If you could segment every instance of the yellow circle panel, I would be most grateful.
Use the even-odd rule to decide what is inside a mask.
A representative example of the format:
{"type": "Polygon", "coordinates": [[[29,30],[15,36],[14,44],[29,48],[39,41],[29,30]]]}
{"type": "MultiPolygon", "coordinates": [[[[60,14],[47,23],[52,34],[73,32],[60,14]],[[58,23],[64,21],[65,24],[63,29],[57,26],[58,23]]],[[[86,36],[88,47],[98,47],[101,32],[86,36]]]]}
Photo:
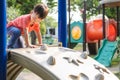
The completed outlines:
{"type": "Polygon", "coordinates": [[[73,39],[78,40],[81,36],[81,29],[77,26],[76,26],[72,28],[72,33],[71,31],[72,37],[73,39]]]}

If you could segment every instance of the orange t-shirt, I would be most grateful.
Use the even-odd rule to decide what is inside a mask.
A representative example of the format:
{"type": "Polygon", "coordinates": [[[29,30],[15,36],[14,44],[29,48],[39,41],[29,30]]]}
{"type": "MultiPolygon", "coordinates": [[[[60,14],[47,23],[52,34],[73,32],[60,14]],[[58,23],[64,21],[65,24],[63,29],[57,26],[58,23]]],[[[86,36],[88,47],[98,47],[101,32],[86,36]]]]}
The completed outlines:
{"type": "Polygon", "coordinates": [[[17,18],[12,21],[10,21],[7,25],[7,27],[13,26],[18,28],[22,31],[20,32],[23,33],[23,28],[24,30],[27,26],[28,28],[28,26],[31,21],[31,14],[25,14],[27,15],[23,15],[17,18]]]}
{"type": "Polygon", "coordinates": [[[28,32],[34,31],[39,32],[40,31],[39,26],[40,26],[38,22],[36,22],[32,25],[29,24],[28,28],[28,32]]]}

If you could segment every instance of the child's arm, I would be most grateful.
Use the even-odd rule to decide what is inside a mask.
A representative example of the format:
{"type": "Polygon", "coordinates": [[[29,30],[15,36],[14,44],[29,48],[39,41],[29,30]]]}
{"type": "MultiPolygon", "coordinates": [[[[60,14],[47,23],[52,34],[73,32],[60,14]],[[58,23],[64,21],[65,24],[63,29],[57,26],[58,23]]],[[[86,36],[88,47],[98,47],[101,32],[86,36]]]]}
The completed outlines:
{"type": "Polygon", "coordinates": [[[23,34],[25,41],[26,48],[27,47],[34,48],[36,46],[31,45],[29,42],[28,33],[27,29],[24,29],[24,36],[23,34]]]}
{"type": "Polygon", "coordinates": [[[42,36],[40,31],[37,32],[35,31],[37,39],[38,39],[38,45],[42,45],[42,36]]]}
{"type": "Polygon", "coordinates": [[[30,44],[28,40],[28,34],[27,29],[24,29],[24,36],[23,34],[25,41],[25,43],[26,47],[30,46],[30,44]]]}

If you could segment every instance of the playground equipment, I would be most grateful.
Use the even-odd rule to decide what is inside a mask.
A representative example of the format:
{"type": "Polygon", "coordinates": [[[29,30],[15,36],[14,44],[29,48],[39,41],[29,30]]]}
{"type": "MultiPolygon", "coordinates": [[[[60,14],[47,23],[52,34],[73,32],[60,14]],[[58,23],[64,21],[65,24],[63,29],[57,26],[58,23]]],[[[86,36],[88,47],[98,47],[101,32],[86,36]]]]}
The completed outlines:
{"type": "Polygon", "coordinates": [[[98,51],[98,53],[96,57],[95,56],[95,60],[96,60],[102,64],[107,67],[111,65],[111,61],[116,51],[117,47],[117,41],[112,42],[107,40],[108,39],[104,39],[100,48],[98,51]]]}
{"type": "MultiPolygon", "coordinates": [[[[87,27],[86,32],[87,34],[86,33],[87,38],[87,42],[97,42],[98,40],[102,40],[103,38],[103,27],[102,20],[100,19],[96,20],[94,20],[89,22],[88,24],[87,22],[87,27]]],[[[106,30],[105,28],[106,32],[106,38],[110,41],[115,41],[117,36],[117,33],[116,26],[115,26],[108,22],[106,25],[106,30]]]]}
{"type": "MultiPolygon", "coordinates": [[[[112,58],[113,57],[116,50],[117,44],[116,46],[117,42],[116,41],[117,33],[119,33],[119,27],[114,25],[111,23],[107,21],[105,21],[105,18],[103,20],[101,19],[94,20],[88,23],[87,22],[87,26],[84,25],[81,26],[81,24],[79,28],[80,30],[78,31],[83,33],[83,34],[78,34],[76,31],[76,34],[74,33],[76,35],[81,35],[76,37],[80,38],[76,40],[76,39],[73,40],[75,40],[74,42],[80,39],[82,39],[83,43],[83,44],[84,45],[87,45],[85,44],[84,43],[88,42],[86,43],[94,43],[100,41],[98,40],[106,39],[104,40],[103,40],[103,44],[99,50],[98,53],[97,57],[95,59],[99,62],[106,66],[110,66],[110,65],[112,58]],[[106,51],[106,49],[107,48],[109,48],[113,51],[106,51]],[[110,48],[110,47],[112,44],[113,48],[110,48]],[[82,35],[83,37],[84,38],[79,37],[82,35]],[[87,34],[84,34],[85,32],[87,34]],[[104,56],[108,55],[107,56],[107,57],[104,56]],[[82,27],[84,26],[84,28],[82,27]],[[108,45],[109,43],[110,45],[108,45]],[[106,54],[104,53],[106,52],[106,54]]],[[[119,4],[120,6],[120,1],[118,0],[113,0],[115,1],[109,0],[103,0],[99,3],[105,4],[103,5],[107,7],[109,6],[113,6],[111,7],[117,6],[117,11],[118,9],[119,4]]],[[[73,27],[76,27],[75,23],[76,22],[72,23],[71,33],[72,33],[72,29],[76,29],[73,27]]],[[[76,30],[77,32],[78,30],[78,29],[76,30]]],[[[83,47],[84,49],[85,47],[83,46],[83,47]]],[[[106,16],[102,16],[104,17],[106,16]]],[[[73,39],[73,35],[72,38],[73,39]]],[[[81,42],[80,40],[79,42],[81,42]]]]}
{"type": "MultiPolygon", "coordinates": [[[[103,32],[104,36],[106,31],[105,30],[105,17],[104,19],[105,15],[104,17],[105,11],[105,7],[116,7],[117,9],[117,29],[115,29],[119,31],[116,32],[115,30],[111,30],[109,29],[113,28],[111,23],[109,26],[111,27],[108,29],[109,33],[108,37],[108,40],[105,40],[107,39],[104,40],[102,45],[98,52],[98,54],[95,58],[97,61],[106,66],[110,66],[113,55],[114,56],[117,46],[118,42],[117,44],[117,41],[112,42],[108,41],[109,40],[113,40],[115,39],[115,37],[120,35],[119,32],[120,28],[119,30],[119,14],[118,10],[119,12],[120,0],[113,0],[115,1],[111,0],[104,0],[100,1],[100,3],[103,7],[103,28],[104,26],[103,32]],[[114,35],[112,34],[117,33],[114,35]],[[109,35],[113,35],[111,36],[109,36],[109,35]]],[[[103,37],[105,38],[105,36],[103,37]]]]}
{"type": "Polygon", "coordinates": [[[66,7],[66,0],[58,0],[58,40],[60,43],[61,41],[64,47],[67,47],[67,26],[66,28],[67,24],[67,18],[66,13],[67,15],[66,10],[67,12],[66,7]]]}
{"type": "Polygon", "coordinates": [[[44,80],[80,80],[78,79],[85,80],[99,80],[95,78],[101,77],[100,78],[100,80],[103,78],[105,79],[103,80],[119,80],[117,77],[106,68],[102,65],[93,59],[88,56],[82,55],[87,53],[84,53],[67,48],[61,47],[49,47],[48,45],[48,48],[44,50],[42,50],[40,46],[40,48],[36,48],[30,49],[32,48],[20,49],[13,49],[9,50],[9,59],[7,65],[7,80],[15,80],[15,79],[24,68],[26,68],[33,72],[43,79],[44,80]]]}
{"type": "MultiPolygon", "coordinates": [[[[86,31],[86,36],[83,35],[83,31],[84,27],[83,29],[83,23],[79,22],[80,21],[76,22],[76,21],[71,24],[70,26],[71,38],[70,36],[71,43],[83,43],[83,37],[86,37],[86,42],[89,43],[94,42],[98,42],[98,40],[102,40],[103,38],[103,26],[102,21],[103,23],[102,19],[97,19],[93,20],[89,22],[88,21],[86,28],[87,26],[86,31]]],[[[112,25],[114,24],[108,22],[106,25],[106,38],[110,41],[115,41],[117,36],[117,31],[116,26],[112,25]]]]}
{"type": "MultiPolygon", "coordinates": [[[[7,64],[7,80],[14,80],[17,76],[22,70],[22,69],[26,68],[30,70],[35,73],[41,77],[46,80],[60,80],[58,79],[65,80],[71,80],[81,78],[84,80],[83,78],[90,80],[93,80],[97,78],[103,76],[101,77],[105,79],[103,80],[119,80],[117,77],[102,65],[97,62],[91,58],[89,56],[86,60],[79,56],[82,54],[82,53],[74,51],[70,49],[55,47],[51,47],[46,51],[42,51],[38,49],[28,49],[30,48],[24,49],[18,49],[10,50],[10,53],[9,58],[7,64]],[[51,60],[51,56],[53,56],[52,59],[53,62],[56,58],[56,63],[55,65],[51,65],[47,63],[49,56],[51,60]],[[72,55],[72,59],[67,57],[71,57],[72,55]],[[80,61],[78,60],[76,61],[79,57],[80,61]],[[102,69],[102,73],[101,71],[102,69]]],[[[5,53],[6,48],[4,47],[6,47],[5,40],[6,42],[5,33],[5,26],[6,22],[5,13],[6,13],[5,8],[5,0],[4,0],[0,2],[2,5],[0,6],[1,10],[0,16],[2,16],[1,22],[2,26],[1,32],[5,34],[1,34],[1,39],[0,37],[1,45],[0,47],[1,49],[0,61],[1,59],[0,68],[0,76],[1,80],[6,80],[6,51],[5,53]]],[[[63,12],[66,11],[66,2],[63,0],[59,0],[59,6],[61,10],[59,12],[61,15],[59,17],[59,26],[60,33],[63,33],[62,36],[60,34],[60,42],[63,42],[64,46],[66,46],[66,15],[61,14],[63,12]],[[62,5],[63,2],[64,6],[60,6],[62,5]],[[61,32],[61,27],[62,29],[62,31],[61,32]],[[61,19],[62,17],[62,21],[61,19]],[[61,25],[63,24],[63,26],[61,25]]]]}
{"type": "Polygon", "coordinates": [[[71,34],[70,41],[73,43],[78,43],[83,42],[83,23],[79,22],[80,21],[76,22],[77,21],[73,22],[70,26],[70,30],[71,34]]]}
{"type": "Polygon", "coordinates": [[[4,0],[0,2],[0,19],[1,17],[0,22],[1,22],[0,29],[1,34],[0,35],[0,79],[2,80],[6,80],[6,61],[7,63],[6,56],[7,56],[6,53],[6,8],[5,10],[6,4],[5,5],[6,1],[4,0]]]}

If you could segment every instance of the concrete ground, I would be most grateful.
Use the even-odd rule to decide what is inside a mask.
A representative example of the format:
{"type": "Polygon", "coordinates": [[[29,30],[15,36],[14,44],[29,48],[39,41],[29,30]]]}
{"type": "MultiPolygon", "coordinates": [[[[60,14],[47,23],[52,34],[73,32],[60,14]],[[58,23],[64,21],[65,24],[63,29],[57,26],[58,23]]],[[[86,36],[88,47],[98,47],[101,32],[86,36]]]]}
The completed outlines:
{"type": "Polygon", "coordinates": [[[26,69],[24,69],[18,76],[16,79],[17,80],[42,80],[42,78],[41,78],[35,74],[30,71],[26,69]]]}
{"type": "Polygon", "coordinates": [[[120,65],[112,67],[108,67],[108,68],[111,72],[116,73],[120,72],[120,65]]]}

